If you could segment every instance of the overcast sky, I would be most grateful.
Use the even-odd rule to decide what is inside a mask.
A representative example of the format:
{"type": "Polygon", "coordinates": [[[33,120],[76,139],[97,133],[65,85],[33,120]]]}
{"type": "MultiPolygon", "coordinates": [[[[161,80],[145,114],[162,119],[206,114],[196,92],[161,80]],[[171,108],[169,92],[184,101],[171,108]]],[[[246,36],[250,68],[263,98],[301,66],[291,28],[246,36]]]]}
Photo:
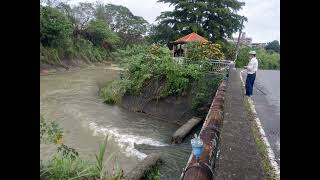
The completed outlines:
{"type": "MultiPolygon", "coordinates": [[[[280,41],[280,0],[239,0],[245,2],[246,4],[243,9],[239,11],[239,14],[246,16],[249,21],[244,23],[245,27],[243,32],[246,32],[246,36],[253,38],[253,42],[268,42],[274,40],[280,41]]],[[[134,15],[141,16],[145,19],[150,23],[155,23],[156,16],[159,16],[162,11],[169,11],[173,9],[173,6],[169,7],[169,4],[157,3],[157,0],[99,0],[101,2],[106,3],[104,4],[110,3],[124,6],[130,9],[134,15]]],[[[79,2],[96,2],[97,0],[66,0],[71,4],[75,4],[79,2]]],[[[237,38],[238,33],[233,35],[237,38]]]]}

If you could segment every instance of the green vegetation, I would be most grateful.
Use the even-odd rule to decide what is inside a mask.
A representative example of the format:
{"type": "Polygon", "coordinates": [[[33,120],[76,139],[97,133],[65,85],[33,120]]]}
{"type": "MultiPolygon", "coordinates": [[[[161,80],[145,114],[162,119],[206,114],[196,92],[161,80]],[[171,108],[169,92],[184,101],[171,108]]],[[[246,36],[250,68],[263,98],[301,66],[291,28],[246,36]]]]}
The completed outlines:
{"type": "MultiPolygon", "coordinates": [[[[58,145],[57,151],[54,155],[52,159],[46,162],[40,161],[40,179],[45,180],[54,180],[52,179],[67,180],[73,179],[80,180],[96,179],[103,180],[119,180],[123,179],[123,171],[116,165],[112,174],[108,174],[104,164],[104,157],[107,146],[108,137],[107,136],[101,146],[100,144],[99,153],[95,155],[97,161],[93,162],[83,160],[79,157],[79,153],[74,149],[62,144],[58,145]]],[[[62,130],[57,124],[52,122],[48,123],[41,116],[40,129],[40,141],[43,142],[58,144],[58,140],[62,138],[62,130]]],[[[106,162],[110,162],[113,157],[112,153],[108,158],[106,162]]]]}
{"type": "Polygon", "coordinates": [[[49,122],[45,121],[45,120],[41,115],[40,118],[40,143],[52,143],[56,144],[60,142],[62,140],[63,134],[63,130],[59,127],[57,123],[53,122],[49,122]]]}
{"type": "Polygon", "coordinates": [[[218,41],[217,44],[220,44],[222,48],[223,49],[221,49],[225,56],[225,59],[228,60],[234,60],[236,51],[236,45],[232,43],[225,41],[218,41]]]}
{"type": "Polygon", "coordinates": [[[99,62],[107,60],[112,60],[112,52],[115,49],[125,47],[131,44],[143,42],[148,26],[148,22],[141,17],[133,15],[126,7],[109,4],[107,5],[96,3],[80,3],[73,7],[65,3],[58,1],[51,4],[49,0],[47,3],[40,3],[40,64],[47,64],[56,65],[61,63],[66,60],[72,61],[73,60],[78,59],[88,63],[93,62],[99,62]]]}
{"type": "Polygon", "coordinates": [[[221,46],[213,44],[200,44],[196,42],[188,45],[188,46],[193,48],[189,51],[187,58],[188,63],[182,64],[177,63],[174,61],[168,48],[157,45],[147,46],[137,46],[128,49],[124,53],[122,49],[120,53],[125,55],[121,57],[123,66],[127,69],[122,80],[117,80],[113,81],[105,87],[101,89],[100,93],[106,103],[114,104],[120,102],[122,96],[126,93],[134,95],[138,95],[143,92],[143,88],[147,87],[156,81],[159,85],[156,91],[153,95],[152,99],[158,99],[170,96],[181,96],[193,83],[197,84],[194,93],[196,101],[194,103],[195,107],[199,105],[202,100],[206,98],[208,99],[208,95],[212,93],[211,89],[207,86],[216,86],[221,79],[220,75],[216,80],[210,81],[206,81],[205,78],[210,68],[210,63],[207,58],[221,59],[223,55],[220,50],[221,46]],[[205,49],[206,45],[207,46],[212,48],[205,49]]]}
{"type": "Polygon", "coordinates": [[[199,1],[181,0],[159,0],[159,2],[167,3],[173,6],[175,10],[171,11],[162,12],[160,16],[156,19],[159,21],[159,25],[152,28],[153,38],[157,41],[155,42],[161,41],[166,43],[184,35],[186,35],[192,32],[195,32],[204,37],[208,38],[210,41],[215,42],[218,40],[221,40],[226,37],[231,37],[232,34],[238,31],[241,27],[241,19],[247,20],[246,18],[237,14],[237,12],[246,4],[237,0],[230,0],[226,1],[216,0],[203,0],[199,1]]]}
{"type": "Polygon", "coordinates": [[[276,175],[269,159],[266,145],[263,140],[260,133],[257,125],[255,121],[256,116],[252,111],[250,107],[249,97],[245,97],[244,101],[244,105],[248,119],[250,120],[253,133],[257,149],[258,152],[261,158],[262,167],[266,176],[266,179],[269,180],[276,180],[276,175]]]}
{"type": "Polygon", "coordinates": [[[160,180],[161,178],[161,176],[158,166],[153,166],[150,170],[146,171],[144,176],[143,180],[160,180]]]}
{"type": "Polygon", "coordinates": [[[210,76],[207,78],[200,79],[198,82],[196,82],[194,90],[192,93],[192,107],[193,109],[197,109],[199,108],[210,101],[214,95],[214,93],[217,89],[219,85],[223,78],[223,76],[222,74],[218,74],[213,77],[210,76]],[[212,79],[212,80],[209,79],[213,78],[212,79]]]}
{"type": "MultiPolygon", "coordinates": [[[[273,51],[268,51],[264,49],[256,49],[257,56],[256,54],[259,64],[259,69],[280,69],[280,54],[277,53],[273,51]]],[[[249,56],[248,54],[250,50],[253,50],[251,48],[247,47],[242,47],[239,51],[238,57],[236,63],[236,67],[238,68],[242,68],[248,64],[249,60],[249,56]]]]}
{"type": "MultiPolygon", "coordinates": [[[[272,166],[270,161],[268,155],[267,147],[262,138],[259,129],[255,120],[256,116],[256,115],[252,110],[250,104],[250,98],[246,97],[245,97],[243,102],[245,109],[247,118],[251,124],[251,127],[255,141],[257,149],[258,152],[261,159],[261,164],[264,171],[265,177],[266,175],[266,180],[276,180],[277,178],[277,174],[276,176],[275,170],[272,166]]],[[[241,91],[244,96],[245,93],[245,87],[244,82],[242,82],[241,87],[241,91]]]]}
{"type": "Polygon", "coordinates": [[[100,90],[100,94],[103,99],[104,99],[105,103],[110,104],[120,103],[121,98],[125,93],[130,86],[129,86],[130,81],[126,80],[114,80],[109,83],[103,88],[100,90]]]}
{"type": "Polygon", "coordinates": [[[279,41],[275,40],[274,41],[267,43],[267,44],[265,48],[265,49],[269,51],[273,51],[279,53],[280,53],[280,46],[279,41]]]}
{"type": "Polygon", "coordinates": [[[221,52],[221,48],[222,48],[220,44],[205,43],[197,42],[198,41],[192,43],[188,43],[187,59],[191,60],[192,62],[203,61],[201,62],[206,61],[214,59],[215,60],[222,60],[225,58],[223,53],[221,52]]]}
{"type": "Polygon", "coordinates": [[[240,22],[242,18],[247,19],[237,14],[237,11],[243,7],[245,3],[234,0],[229,1],[207,0],[198,2],[163,0],[158,1],[160,2],[169,3],[176,8],[171,12],[163,12],[157,19],[159,25],[151,25],[143,18],[135,15],[127,8],[120,5],[96,3],[82,3],[72,6],[59,0],[53,1],[43,0],[40,4],[40,64],[60,64],[64,61],[69,60],[82,60],[88,63],[93,62],[99,62],[107,60],[112,60],[116,58],[113,54],[114,50],[124,49],[128,46],[134,46],[138,44],[160,43],[165,44],[191,32],[195,32],[205,37],[214,42],[229,37],[241,28],[240,22]]]}
{"type": "MultiPolygon", "coordinates": [[[[158,17],[159,25],[150,25],[144,18],[134,15],[128,8],[119,5],[95,3],[81,3],[71,6],[58,0],[54,1],[45,0],[40,2],[40,64],[59,65],[67,61],[80,60],[89,63],[110,60],[120,64],[125,69],[122,80],[113,80],[100,90],[100,94],[106,103],[113,104],[121,103],[121,99],[125,94],[140,95],[148,88],[155,86],[155,91],[151,93],[151,99],[159,99],[171,96],[184,96],[191,88],[192,96],[192,108],[197,109],[208,102],[211,98],[223,76],[210,73],[211,65],[208,59],[230,59],[234,57],[234,46],[222,41],[224,37],[229,37],[241,28],[241,19],[247,20],[236,13],[245,4],[236,0],[225,1],[207,0],[190,2],[186,0],[179,1],[169,0],[161,0],[158,2],[170,3],[176,8],[171,12],[164,12],[158,17]],[[217,44],[193,42],[187,45],[189,49],[185,63],[181,64],[175,62],[169,49],[162,45],[192,32],[196,32],[217,44]]],[[[104,153],[106,149],[107,140],[102,145],[94,163],[82,160],[76,150],[62,144],[63,130],[55,123],[50,123],[41,118],[40,141],[44,143],[50,143],[59,144],[56,155],[49,161],[40,163],[40,179],[122,179],[122,171],[117,167],[115,173],[107,173],[103,165],[104,153]]],[[[145,174],[147,179],[160,179],[159,169],[155,167],[145,174]]]]}
{"type": "Polygon", "coordinates": [[[106,21],[110,23],[111,29],[118,34],[122,41],[120,43],[120,47],[125,47],[128,45],[132,45],[140,43],[144,43],[146,42],[144,37],[148,31],[149,23],[144,19],[142,17],[133,15],[131,11],[127,8],[123,6],[119,5],[117,5],[109,4],[105,6],[105,17],[106,21]]]}

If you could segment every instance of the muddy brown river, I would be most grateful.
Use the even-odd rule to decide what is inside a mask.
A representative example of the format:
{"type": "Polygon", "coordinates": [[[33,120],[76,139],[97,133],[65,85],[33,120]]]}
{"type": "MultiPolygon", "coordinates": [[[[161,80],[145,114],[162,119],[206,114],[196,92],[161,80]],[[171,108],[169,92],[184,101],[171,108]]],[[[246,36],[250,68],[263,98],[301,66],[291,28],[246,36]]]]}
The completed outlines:
{"type": "MultiPolygon", "coordinates": [[[[63,143],[71,147],[76,149],[83,158],[94,161],[94,154],[97,153],[99,145],[107,133],[110,137],[107,147],[106,157],[115,151],[116,160],[110,162],[106,162],[106,166],[110,168],[116,161],[125,172],[127,172],[150,153],[160,153],[164,162],[160,167],[160,171],[162,175],[162,179],[179,179],[182,169],[185,166],[191,152],[190,141],[190,135],[183,144],[177,145],[170,145],[170,137],[179,126],[146,115],[130,112],[117,106],[105,105],[99,95],[99,88],[106,84],[108,81],[119,78],[119,72],[108,67],[90,67],[74,72],[68,72],[59,74],[40,76],[40,111],[45,119],[57,122],[64,131],[63,143]]],[[[53,145],[40,144],[40,158],[44,160],[50,159],[56,151],[56,147],[53,145]]]]}

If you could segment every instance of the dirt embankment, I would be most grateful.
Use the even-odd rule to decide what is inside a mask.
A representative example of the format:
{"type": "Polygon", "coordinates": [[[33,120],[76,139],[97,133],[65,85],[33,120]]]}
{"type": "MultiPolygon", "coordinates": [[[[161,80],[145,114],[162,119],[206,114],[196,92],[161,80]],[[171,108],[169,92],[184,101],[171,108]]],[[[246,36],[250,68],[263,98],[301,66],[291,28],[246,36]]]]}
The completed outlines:
{"type": "Polygon", "coordinates": [[[76,71],[90,66],[99,66],[104,65],[104,66],[108,65],[112,65],[110,61],[91,63],[92,62],[87,62],[80,60],[62,60],[61,63],[57,64],[50,64],[40,63],[40,75],[47,75],[59,73],[72,71],[76,71]]]}
{"type": "Polygon", "coordinates": [[[208,98],[207,102],[197,109],[193,109],[192,105],[192,101],[194,97],[193,93],[195,86],[192,82],[187,89],[183,92],[181,96],[171,96],[163,98],[154,98],[159,96],[161,89],[165,86],[164,83],[166,82],[161,82],[152,81],[144,87],[139,95],[125,94],[121,102],[122,107],[131,111],[143,113],[166,120],[166,121],[181,125],[185,123],[194,116],[196,116],[204,120],[207,113],[210,107],[213,97],[214,91],[211,98],[208,98]]]}

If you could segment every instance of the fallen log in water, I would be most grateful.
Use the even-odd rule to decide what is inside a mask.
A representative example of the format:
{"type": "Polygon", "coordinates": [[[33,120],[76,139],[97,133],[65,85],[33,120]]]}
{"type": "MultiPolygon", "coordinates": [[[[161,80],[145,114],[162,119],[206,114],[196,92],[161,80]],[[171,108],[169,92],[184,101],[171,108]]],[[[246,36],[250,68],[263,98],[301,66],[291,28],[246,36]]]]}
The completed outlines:
{"type": "Polygon", "coordinates": [[[145,172],[150,169],[154,166],[161,162],[160,155],[158,154],[153,153],[149,155],[134,168],[125,176],[125,179],[130,180],[139,180],[144,177],[145,172]]]}
{"type": "Polygon", "coordinates": [[[201,122],[201,119],[196,117],[194,117],[189,120],[176,131],[173,135],[171,141],[172,144],[178,144],[182,142],[182,141],[188,134],[193,128],[201,122]]]}

